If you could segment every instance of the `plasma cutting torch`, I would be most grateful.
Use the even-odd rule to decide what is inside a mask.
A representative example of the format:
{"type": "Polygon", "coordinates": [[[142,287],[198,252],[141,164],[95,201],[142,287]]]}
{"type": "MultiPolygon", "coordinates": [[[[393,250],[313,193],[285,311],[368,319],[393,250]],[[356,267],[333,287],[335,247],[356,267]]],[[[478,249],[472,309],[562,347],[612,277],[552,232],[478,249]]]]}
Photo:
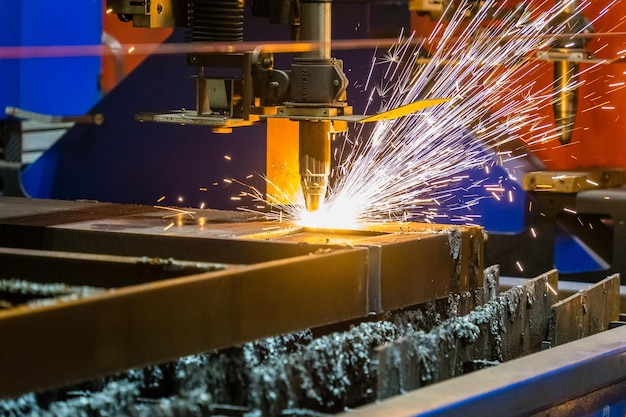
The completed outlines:
{"type": "Polygon", "coordinates": [[[187,65],[197,68],[196,111],[179,110],[171,113],[142,113],[135,116],[139,120],[211,127],[214,133],[230,133],[234,127],[247,126],[271,118],[287,119],[298,123],[298,158],[300,183],[306,207],[309,212],[317,211],[324,203],[331,166],[331,146],[333,135],[347,130],[347,122],[364,122],[399,117],[448,100],[438,99],[417,102],[373,116],[354,115],[346,100],[346,92],[349,82],[343,71],[343,61],[331,57],[331,0],[251,0],[252,16],[268,18],[270,23],[290,25],[294,50],[300,51],[293,60],[289,71],[274,68],[274,55],[258,45],[237,47],[238,43],[243,42],[244,0],[149,1],[107,0],[107,8],[135,27],[187,27],[186,41],[198,46],[187,54],[187,65]],[[223,47],[219,52],[205,52],[218,50],[216,42],[223,47]]]}

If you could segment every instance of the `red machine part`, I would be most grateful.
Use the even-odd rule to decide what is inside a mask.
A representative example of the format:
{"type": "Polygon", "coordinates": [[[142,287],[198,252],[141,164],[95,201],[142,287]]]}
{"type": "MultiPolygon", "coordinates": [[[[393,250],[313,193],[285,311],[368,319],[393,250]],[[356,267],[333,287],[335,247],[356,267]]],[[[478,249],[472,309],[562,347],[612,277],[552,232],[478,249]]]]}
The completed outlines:
{"type": "MultiPolygon", "coordinates": [[[[124,47],[131,48],[133,44],[143,43],[156,45],[162,42],[170,36],[172,32],[172,28],[156,28],[152,29],[140,28],[134,28],[131,23],[121,22],[115,13],[107,12],[105,5],[103,12],[103,31],[109,35],[124,47]]],[[[116,59],[115,55],[104,55],[102,59],[102,66],[101,89],[105,93],[110,91],[128,74],[148,56],[129,53],[121,55],[122,59],[116,59]]]]}
{"type": "MultiPolygon", "coordinates": [[[[533,133],[527,132],[523,136],[529,145],[529,149],[544,162],[548,170],[574,170],[600,166],[607,167],[626,167],[626,143],[623,139],[626,135],[626,116],[622,115],[626,105],[626,62],[622,62],[622,57],[626,57],[626,40],[624,16],[626,12],[626,3],[617,1],[609,5],[605,2],[587,2],[580,2],[585,6],[583,14],[592,22],[596,34],[586,47],[597,59],[606,60],[606,63],[580,63],[580,82],[577,117],[571,142],[564,146],[555,138],[545,142],[537,141],[533,133]]],[[[528,76],[536,80],[538,89],[553,85],[553,63],[546,62],[538,64],[536,69],[528,76]]],[[[418,36],[425,36],[430,34],[435,24],[428,16],[419,16],[413,12],[412,25],[418,36]]],[[[545,106],[540,111],[547,124],[555,125],[552,106],[545,106]]],[[[528,82],[529,79],[521,79],[520,82],[528,82]]],[[[508,2],[512,6],[517,2],[508,2]]]]}

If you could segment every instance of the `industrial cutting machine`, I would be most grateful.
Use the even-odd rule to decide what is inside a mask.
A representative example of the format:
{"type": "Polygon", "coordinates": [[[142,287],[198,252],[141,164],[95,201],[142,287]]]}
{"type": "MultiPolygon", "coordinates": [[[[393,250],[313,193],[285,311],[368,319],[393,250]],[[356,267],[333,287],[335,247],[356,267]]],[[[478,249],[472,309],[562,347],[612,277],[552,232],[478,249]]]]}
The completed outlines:
{"type": "MultiPolygon", "coordinates": [[[[111,0],[38,5],[28,1],[9,5],[0,22],[11,30],[0,36],[0,75],[6,88],[0,94],[0,276],[0,415],[321,416],[325,415],[390,416],[441,415],[623,416],[626,410],[624,246],[623,130],[620,104],[624,91],[622,4],[578,1],[527,2],[404,0],[111,0]],[[523,25],[536,25],[549,7],[558,15],[532,54],[518,57],[514,65],[535,65],[518,83],[537,87],[550,104],[532,109],[535,119],[516,140],[496,140],[501,146],[484,150],[495,162],[454,176],[454,190],[435,203],[472,198],[472,204],[447,207],[469,213],[457,219],[429,206],[424,222],[411,221],[410,211],[420,207],[413,197],[407,209],[341,227],[306,226],[292,213],[322,213],[342,174],[340,156],[381,121],[428,118],[428,110],[458,103],[453,96],[421,96],[404,106],[388,106],[370,91],[387,70],[376,57],[395,63],[395,55],[384,52],[414,30],[411,45],[420,45],[405,61],[429,64],[438,54],[427,46],[456,25],[477,40],[511,15],[521,23],[499,41],[524,40],[523,25]]],[[[444,61],[435,73],[466,64],[457,57],[444,61]]],[[[467,153],[481,138],[462,134],[467,153]]],[[[438,91],[437,77],[424,91],[438,91]]],[[[504,112],[506,122],[521,115],[504,112]]]]}

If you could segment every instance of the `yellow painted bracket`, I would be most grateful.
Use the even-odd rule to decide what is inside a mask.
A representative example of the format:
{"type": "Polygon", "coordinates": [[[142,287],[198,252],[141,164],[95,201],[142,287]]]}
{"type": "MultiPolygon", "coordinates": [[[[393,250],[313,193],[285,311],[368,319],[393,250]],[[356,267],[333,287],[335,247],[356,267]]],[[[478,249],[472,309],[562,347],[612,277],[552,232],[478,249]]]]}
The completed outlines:
{"type": "Polygon", "coordinates": [[[362,118],[357,122],[371,122],[383,120],[390,120],[405,116],[419,111],[451,100],[451,98],[443,98],[437,99],[421,100],[389,110],[384,112],[369,116],[356,116],[362,118]]]}
{"type": "Polygon", "coordinates": [[[289,119],[294,121],[311,120],[316,120],[341,121],[359,123],[373,122],[383,120],[390,120],[409,115],[416,112],[451,100],[451,98],[442,98],[436,99],[421,100],[380,113],[372,115],[345,115],[337,116],[303,115],[281,114],[262,116],[268,119],[289,119]]]}

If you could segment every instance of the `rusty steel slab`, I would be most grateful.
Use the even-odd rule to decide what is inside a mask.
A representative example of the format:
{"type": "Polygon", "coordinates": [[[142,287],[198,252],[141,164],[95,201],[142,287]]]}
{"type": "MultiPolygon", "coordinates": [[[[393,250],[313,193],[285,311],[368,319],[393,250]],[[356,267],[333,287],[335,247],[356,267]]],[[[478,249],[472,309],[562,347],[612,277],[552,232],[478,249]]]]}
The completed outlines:
{"type": "Polygon", "coordinates": [[[171,360],[184,355],[236,345],[244,342],[295,330],[366,316],[368,312],[366,299],[367,283],[367,249],[353,248],[252,265],[231,270],[223,270],[116,289],[84,299],[64,301],[58,300],[40,305],[23,305],[0,313],[0,370],[0,397],[8,397],[31,391],[79,381],[134,367],[171,360]]]}
{"type": "MultiPolygon", "coordinates": [[[[286,223],[263,222],[247,213],[79,202],[0,198],[0,245],[18,250],[68,252],[98,256],[173,258],[178,262],[228,264],[228,269],[120,288],[86,299],[59,303],[31,310],[23,306],[0,313],[0,334],[17,335],[0,347],[0,367],[5,366],[15,383],[0,385],[0,395],[8,395],[170,359],[183,355],[232,345],[256,338],[317,326],[413,305],[480,287],[482,283],[483,232],[481,228],[437,225],[397,224],[366,225],[363,230],[310,230],[286,223]],[[34,364],[20,377],[16,374],[25,362],[34,364]],[[35,352],[47,352],[37,358],[35,352]]],[[[52,256],[45,252],[39,262],[60,265],[64,255],[52,256]]],[[[108,283],[103,275],[103,288],[125,281],[116,275],[108,283]]]]}
{"type": "Polygon", "coordinates": [[[405,224],[369,224],[358,230],[337,230],[301,229],[267,232],[246,237],[254,239],[263,239],[274,242],[287,242],[341,246],[364,247],[369,250],[369,282],[371,311],[377,313],[410,306],[446,296],[451,293],[458,293],[481,287],[483,282],[483,233],[481,228],[472,226],[454,226],[407,223],[405,224]]]}
{"type": "Polygon", "coordinates": [[[608,329],[611,321],[619,320],[620,306],[620,274],[615,274],[557,303],[552,306],[551,339],[552,346],[556,346],[586,337],[608,329]]]}

